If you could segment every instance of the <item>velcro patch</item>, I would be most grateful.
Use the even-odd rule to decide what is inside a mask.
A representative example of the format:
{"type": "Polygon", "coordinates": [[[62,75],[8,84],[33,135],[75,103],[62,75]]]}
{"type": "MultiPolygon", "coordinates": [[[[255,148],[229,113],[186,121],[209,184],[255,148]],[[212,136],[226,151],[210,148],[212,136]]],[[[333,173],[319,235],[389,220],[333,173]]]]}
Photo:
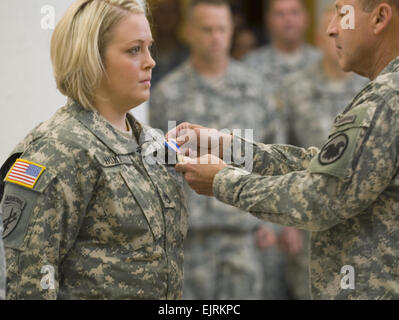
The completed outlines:
{"type": "Polygon", "coordinates": [[[33,189],[36,183],[46,168],[38,164],[25,160],[21,159],[17,159],[16,161],[6,176],[5,181],[20,185],[28,188],[33,189]]]}
{"type": "Polygon", "coordinates": [[[20,219],[21,215],[26,203],[24,199],[18,196],[14,195],[6,195],[4,201],[2,208],[3,212],[2,216],[3,224],[3,238],[5,238],[14,230],[18,223],[20,219]]]}
{"type": "Polygon", "coordinates": [[[328,165],[333,163],[339,160],[342,156],[344,154],[349,142],[349,139],[347,135],[343,133],[341,133],[325,145],[322,149],[319,154],[319,161],[321,165],[328,165]]]}

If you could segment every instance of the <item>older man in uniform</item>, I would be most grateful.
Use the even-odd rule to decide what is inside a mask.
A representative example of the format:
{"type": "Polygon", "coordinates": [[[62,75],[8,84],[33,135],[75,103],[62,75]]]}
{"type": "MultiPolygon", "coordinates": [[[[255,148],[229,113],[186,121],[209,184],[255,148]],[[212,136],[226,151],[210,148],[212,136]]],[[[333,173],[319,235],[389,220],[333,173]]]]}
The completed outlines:
{"type": "MultiPolygon", "coordinates": [[[[319,299],[399,299],[398,243],[399,239],[399,179],[398,174],[399,144],[399,39],[396,34],[399,27],[399,1],[359,0],[336,0],[337,12],[328,29],[328,34],[334,38],[341,67],[346,71],[353,71],[368,78],[372,81],[357,95],[334,121],[328,140],[320,150],[316,148],[303,149],[291,146],[265,145],[246,141],[254,146],[253,173],[224,163],[206,165],[193,163],[178,164],[177,169],[185,174],[187,181],[198,193],[216,196],[221,201],[238,207],[266,220],[311,231],[311,284],[313,297],[319,299]]],[[[174,130],[179,135],[183,128],[197,128],[192,125],[185,124],[174,130]]],[[[223,135],[224,145],[228,145],[231,136],[223,135]]],[[[214,161],[215,155],[210,156],[214,161]]]]}
{"type": "MultiPolygon", "coordinates": [[[[150,103],[150,115],[151,125],[166,131],[169,120],[178,122],[189,121],[200,122],[223,129],[253,129],[254,136],[263,141],[273,141],[273,115],[267,107],[266,99],[262,91],[262,78],[249,72],[247,67],[230,59],[228,55],[233,29],[231,13],[227,2],[222,0],[194,0],[189,8],[188,29],[191,54],[190,59],[160,82],[152,93],[150,103]]],[[[183,297],[191,299],[259,299],[262,281],[261,265],[256,253],[254,230],[263,225],[261,221],[210,198],[206,199],[190,192],[189,201],[189,231],[185,246],[185,272],[183,297]]]]}
{"type": "MultiPolygon", "coordinates": [[[[367,79],[354,74],[342,71],[339,65],[334,42],[326,33],[329,24],[335,13],[335,8],[328,6],[318,22],[317,45],[323,52],[322,59],[310,65],[303,70],[288,76],[283,82],[282,86],[277,92],[277,96],[280,107],[286,115],[287,131],[288,144],[306,148],[313,146],[321,147],[331,128],[331,124],[336,116],[367,83],[367,79]]],[[[309,233],[290,227],[284,227],[281,232],[279,240],[282,248],[287,252],[288,256],[286,277],[291,296],[296,299],[310,299],[309,289],[308,254],[309,233]]]]}

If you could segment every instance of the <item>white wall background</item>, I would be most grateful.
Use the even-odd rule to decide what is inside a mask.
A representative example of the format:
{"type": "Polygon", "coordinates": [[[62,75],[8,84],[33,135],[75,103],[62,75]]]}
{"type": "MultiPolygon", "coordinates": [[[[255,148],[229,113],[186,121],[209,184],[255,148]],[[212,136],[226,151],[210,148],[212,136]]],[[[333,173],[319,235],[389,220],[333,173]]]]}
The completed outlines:
{"type": "MultiPolygon", "coordinates": [[[[19,141],[34,127],[39,123],[48,119],[57,109],[65,104],[66,98],[57,91],[53,78],[50,57],[50,42],[52,31],[43,29],[41,23],[46,16],[46,12],[42,14],[41,9],[48,4],[55,9],[55,22],[59,20],[73,0],[0,0],[0,37],[1,41],[0,60],[0,166],[6,159],[8,155],[19,141]]],[[[147,106],[140,106],[132,111],[140,121],[147,123],[147,106]]]]}

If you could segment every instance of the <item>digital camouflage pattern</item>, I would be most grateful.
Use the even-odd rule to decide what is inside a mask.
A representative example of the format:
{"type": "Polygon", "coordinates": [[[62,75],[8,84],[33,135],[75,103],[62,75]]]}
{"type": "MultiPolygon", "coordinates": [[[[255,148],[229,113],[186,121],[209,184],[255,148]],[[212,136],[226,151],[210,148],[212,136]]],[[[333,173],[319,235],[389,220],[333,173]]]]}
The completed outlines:
{"type": "Polygon", "coordinates": [[[269,94],[275,92],[276,89],[280,88],[285,77],[304,68],[320,59],[320,52],[316,49],[309,45],[304,45],[302,49],[297,53],[297,57],[291,60],[284,55],[277,51],[273,45],[267,45],[258,49],[245,58],[244,62],[255,70],[264,78],[264,90],[267,90],[269,94]]]}
{"type": "Polygon", "coordinates": [[[5,295],[6,275],[6,269],[5,256],[2,237],[3,231],[3,229],[1,215],[1,207],[0,210],[0,300],[5,299],[5,295]]]}
{"type": "Polygon", "coordinates": [[[398,166],[399,116],[399,58],[395,58],[376,79],[368,84],[336,119],[330,134],[330,139],[320,151],[316,148],[303,149],[291,146],[254,144],[254,173],[250,174],[243,169],[230,166],[222,170],[216,175],[213,187],[215,195],[219,200],[250,212],[258,217],[269,221],[312,231],[311,240],[311,281],[313,299],[399,299],[399,270],[397,266],[399,251],[397,244],[399,240],[399,179],[397,171],[398,166]],[[345,266],[353,266],[355,274],[355,289],[346,289],[342,286],[343,275],[340,270],[345,266]],[[320,164],[334,158],[333,162],[324,165],[320,164]]]}
{"type": "MultiPolygon", "coordinates": [[[[183,297],[190,299],[258,299],[262,280],[261,267],[255,253],[254,236],[253,232],[262,222],[248,214],[244,214],[237,209],[225,205],[214,199],[197,195],[187,186],[189,213],[189,232],[185,245],[185,279],[183,297]]],[[[261,78],[249,72],[241,63],[230,60],[225,74],[217,80],[206,79],[196,72],[189,61],[164,78],[153,91],[150,100],[150,122],[153,127],[160,128],[166,132],[168,128],[168,120],[180,123],[186,121],[220,129],[253,129],[255,137],[263,141],[274,141],[274,113],[269,109],[262,88],[261,78]]]]}
{"type": "Polygon", "coordinates": [[[21,158],[37,163],[46,167],[33,190],[7,182],[2,203],[4,221],[10,214],[10,204],[19,210],[17,204],[25,202],[20,213],[20,219],[14,230],[4,239],[6,250],[8,279],[7,299],[178,299],[182,297],[183,263],[183,242],[187,229],[187,214],[181,182],[182,177],[162,164],[149,164],[148,157],[162,147],[163,138],[148,127],[142,126],[129,114],[128,118],[135,136],[127,137],[117,130],[96,112],[87,111],[77,104],[71,104],[62,108],[48,121],[37,127],[16,148],[13,153],[22,153],[21,158]]]}
{"type": "MultiPolygon", "coordinates": [[[[324,70],[321,60],[311,64],[304,69],[286,77],[282,83],[282,87],[278,89],[276,94],[279,106],[285,116],[287,126],[286,139],[287,143],[293,145],[305,148],[313,146],[321,147],[327,137],[334,119],[362,88],[368,83],[368,79],[359,76],[353,73],[342,79],[329,79],[324,70]]],[[[302,230],[303,242],[303,251],[295,255],[288,255],[286,276],[288,285],[294,298],[299,299],[310,299],[309,276],[309,256],[308,244],[310,237],[308,232],[302,230]]]]}
{"type": "Polygon", "coordinates": [[[328,78],[323,69],[321,61],[317,61],[304,69],[286,77],[283,82],[281,88],[277,90],[276,94],[279,107],[285,115],[287,126],[287,143],[293,145],[306,148],[312,146],[321,147],[331,129],[332,123],[335,118],[362,88],[370,81],[353,73],[346,78],[334,80],[328,78]]]}

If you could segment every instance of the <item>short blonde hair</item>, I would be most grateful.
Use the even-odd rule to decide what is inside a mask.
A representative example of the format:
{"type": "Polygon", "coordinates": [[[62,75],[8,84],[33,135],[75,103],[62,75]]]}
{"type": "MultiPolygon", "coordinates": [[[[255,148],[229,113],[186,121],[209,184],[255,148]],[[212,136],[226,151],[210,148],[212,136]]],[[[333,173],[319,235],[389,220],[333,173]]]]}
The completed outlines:
{"type": "Polygon", "coordinates": [[[130,13],[141,14],[146,14],[146,10],[144,1],[134,0],[76,0],[69,8],[57,25],[54,31],[51,41],[51,58],[57,87],[60,92],[71,99],[76,101],[81,104],[84,108],[94,110],[95,96],[95,92],[99,88],[102,78],[105,73],[104,58],[105,49],[110,39],[112,28],[124,17],[130,13]]]}

